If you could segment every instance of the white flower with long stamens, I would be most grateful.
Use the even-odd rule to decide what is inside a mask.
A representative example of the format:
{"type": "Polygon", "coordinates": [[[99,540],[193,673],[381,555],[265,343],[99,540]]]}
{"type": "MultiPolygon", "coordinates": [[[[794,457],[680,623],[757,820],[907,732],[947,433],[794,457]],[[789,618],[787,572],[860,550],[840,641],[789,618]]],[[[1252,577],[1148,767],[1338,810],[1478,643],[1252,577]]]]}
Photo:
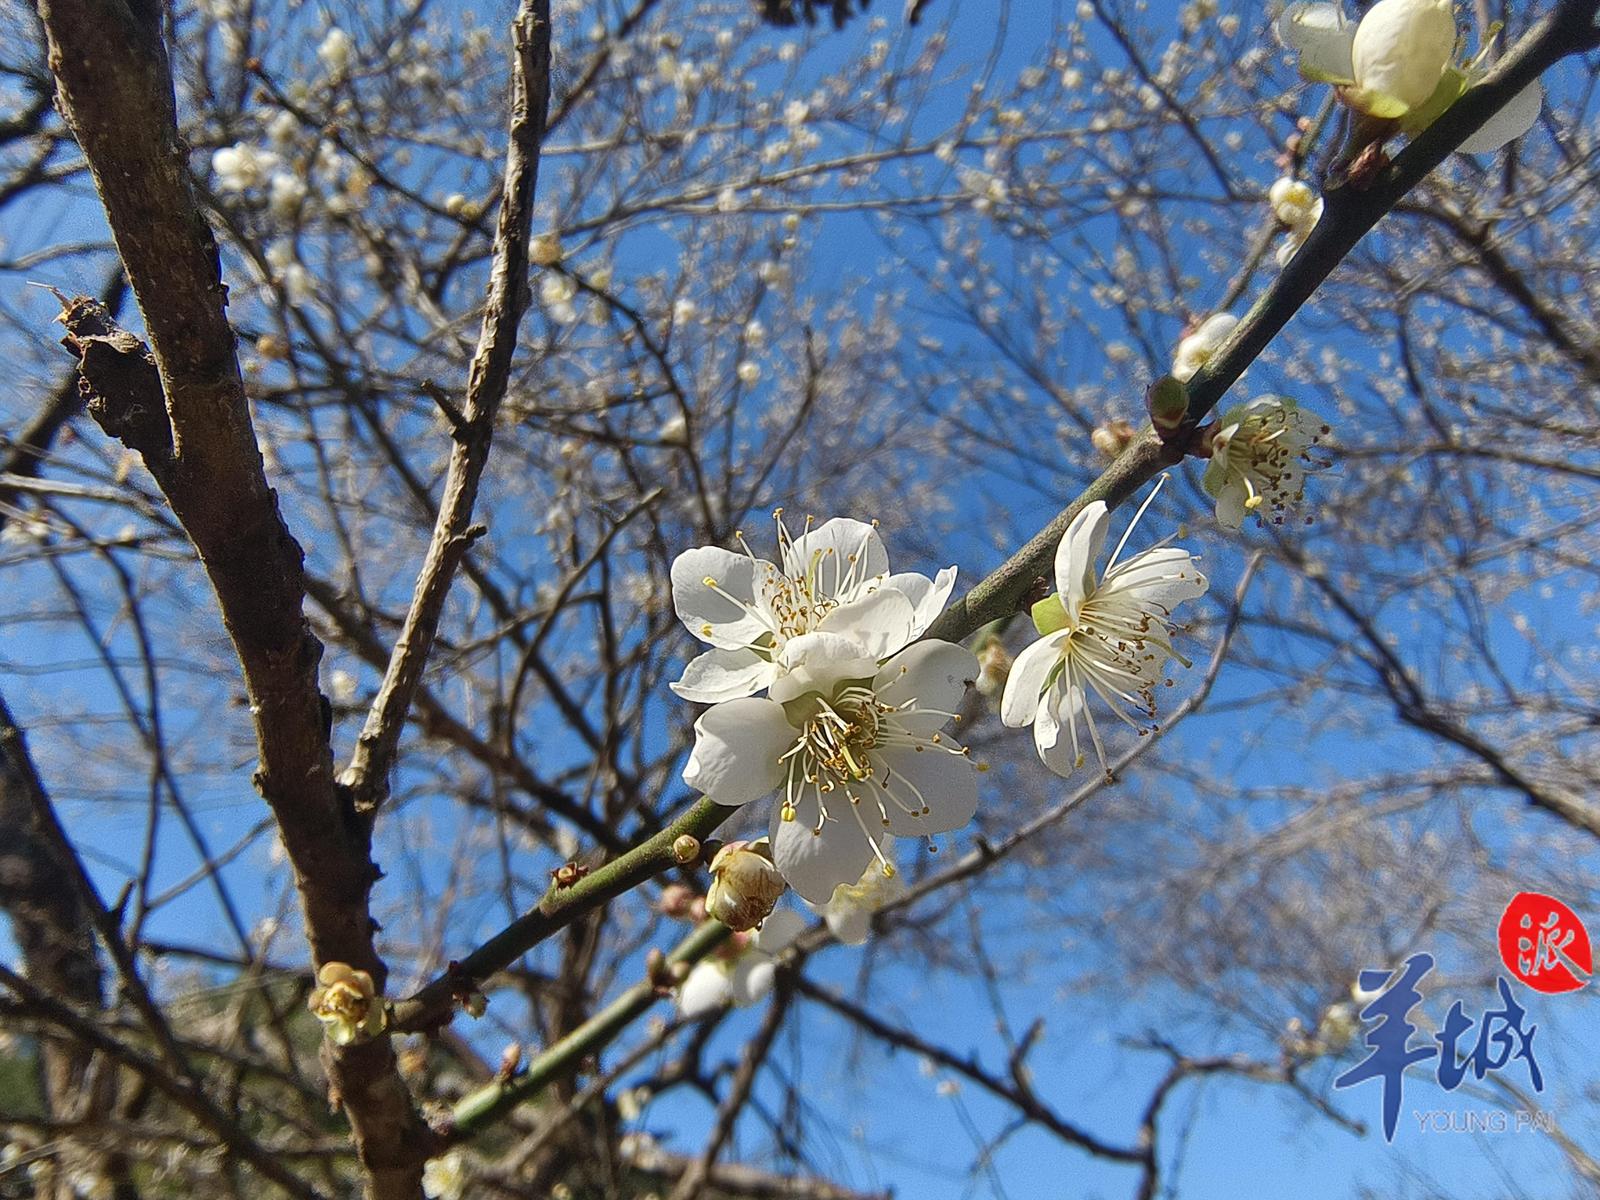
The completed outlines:
{"type": "Polygon", "coordinates": [[[1098,580],[1095,568],[1107,534],[1110,512],[1102,501],[1091,502],[1074,519],[1062,539],[1054,561],[1058,593],[1035,606],[1035,625],[1044,636],[1018,655],[1007,681],[1000,712],[1005,725],[1016,728],[1032,723],[1037,753],[1049,770],[1066,777],[1085,762],[1084,732],[1108,778],[1110,773],[1103,738],[1088,703],[1090,692],[1099,696],[1123,722],[1143,734],[1145,727],[1129,710],[1148,720],[1156,715],[1155,689],[1165,681],[1165,665],[1172,657],[1189,664],[1172,648],[1170,617],[1177,604],[1205,593],[1208,583],[1188,551],[1162,543],[1121,561],[1130,533],[1159,489],[1159,484],[1137,513],[1098,580]]]}
{"type": "Polygon", "coordinates": [[[770,992],[774,980],[777,957],[805,931],[806,921],[797,913],[788,909],[779,909],[768,916],[760,930],[752,934],[736,933],[716,955],[696,963],[679,988],[676,1001],[680,1015],[692,1019],[718,1010],[725,1006],[746,1007],[756,1003],[770,992]]]}
{"type": "Polygon", "coordinates": [[[1220,419],[1211,444],[1211,458],[1202,480],[1205,491],[1216,500],[1217,521],[1228,529],[1239,529],[1247,513],[1281,520],[1284,512],[1302,500],[1306,470],[1320,466],[1309,457],[1308,451],[1331,431],[1321,418],[1290,400],[1274,397],[1261,397],[1228,410],[1220,419]]]}
{"type": "Polygon", "coordinates": [[[779,652],[769,698],[738,698],[715,705],[695,723],[696,741],[683,775],[686,783],[721,804],[739,806],[782,789],[769,825],[773,860],[792,888],[808,901],[826,904],[840,883],[855,883],[874,858],[886,874],[895,870],[878,845],[881,835],[922,838],[959,828],[972,818],[977,804],[976,768],[966,750],[942,732],[979,667],[973,655],[959,646],[931,639],[912,644],[881,664],[852,637],[824,631],[790,637],[779,652]]]}
{"type": "MultiPolygon", "coordinates": [[[[1372,117],[1397,120],[1401,129],[1413,135],[1429,125],[1486,74],[1486,52],[1469,61],[1456,62],[1457,33],[1451,0],[1378,0],[1357,23],[1349,21],[1338,3],[1293,3],[1286,8],[1275,27],[1280,41],[1298,54],[1300,71],[1307,79],[1336,85],[1345,104],[1372,117]]],[[[1542,89],[1537,80],[1515,95],[1477,131],[1463,140],[1458,149],[1470,153],[1491,152],[1529,130],[1542,107],[1542,89]]]]}
{"type": "Polygon", "coordinates": [[[735,534],[743,553],[712,547],[697,547],[677,556],[671,571],[674,609],[690,633],[714,648],[693,659],[671,689],[684,699],[711,704],[754,694],[769,686],[779,674],[778,659],[789,640],[819,630],[854,639],[865,657],[881,660],[913,642],[941,612],[955,583],[955,567],[946,568],[933,580],[916,573],[889,574],[888,555],[874,525],[839,517],[791,538],[779,509],[775,516],[780,561],[775,563],[755,557],[741,534],[735,534]]]}

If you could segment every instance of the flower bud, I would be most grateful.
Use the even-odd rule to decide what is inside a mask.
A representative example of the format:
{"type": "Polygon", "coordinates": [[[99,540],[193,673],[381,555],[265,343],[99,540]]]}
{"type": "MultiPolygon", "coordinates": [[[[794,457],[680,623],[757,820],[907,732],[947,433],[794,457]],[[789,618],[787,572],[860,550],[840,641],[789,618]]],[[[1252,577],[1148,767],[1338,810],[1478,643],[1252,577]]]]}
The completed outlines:
{"type": "Polygon", "coordinates": [[[1130,422],[1117,418],[1097,426],[1091,433],[1091,444],[1105,459],[1112,460],[1118,457],[1132,440],[1136,431],[1130,422]]]}
{"type": "Polygon", "coordinates": [[[531,262],[540,266],[552,266],[563,260],[563,250],[559,234],[552,232],[546,232],[532,238],[529,243],[528,255],[531,262]]]}
{"type": "Polygon", "coordinates": [[[325,1026],[328,1039],[341,1046],[373,1037],[382,1031],[385,1023],[384,1009],[377,997],[372,977],[368,972],[352,968],[349,964],[335,961],[323,964],[317,974],[318,987],[310,995],[307,1006],[325,1026]]]}
{"type": "Polygon", "coordinates": [[[681,919],[688,918],[694,900],[698,898],[696,893],[686,885],[674,883],[667,886],[663,889],[657,905],[658,911],[665,916],[681,919]]]}
{"type": "Polygon", "coordinates": [[[1012,666],[1012,659],[1000,638],[991,634],[978,649],[977,655],[980,671],[974,685],[981,694],[992,700],[1002,693],[1012,666]]]}
{"type": "Polygon", "coordinates": [[[1187,389],[1175,376],[1169,375],[1158,380],[1146,392],[1146,405],[1156,432],[1165,438],[1180,429],[1187,417],[1188,409],[1187,389]]]}
{"type": "Polygon", "coordinates": [[[735,931],[755,929],[771,913],[786,887],[785,881],[770,858],[770,851],[763,841],[755,843],[737,841],[728,843],[720,849],[710,865],[713,881],[706,898],[707,913],[735,931]]]}
{"type": "Polygon", "coordinates": [[[1451,0],[1379,0],[1361,19],[1352,42],[1352,67],[1356,85],[1345,92],[1346,101],[1356,108],[1378,118],[1403,117],[1410,109],[1425,104],[1438,86],[1455,50],[1456,32],[1451,0]]]}
{"type": "Polygon", "coordinates": [[[681,865],[687,865],[696,861],[700,856],[702,848],[700,841],[692,835],[685,833],[676,838],[672,847],[675,860],[681,865]]]}
{"type": "Polygon", "coordinates": [[[1171,375],[1179,382],[1187,383],[1214,355],[1238,324],[1238,318],[1228,313],[1217,313],[1209,317],[1193,332],[1181,340],[1175,354],[1171,375]]]}

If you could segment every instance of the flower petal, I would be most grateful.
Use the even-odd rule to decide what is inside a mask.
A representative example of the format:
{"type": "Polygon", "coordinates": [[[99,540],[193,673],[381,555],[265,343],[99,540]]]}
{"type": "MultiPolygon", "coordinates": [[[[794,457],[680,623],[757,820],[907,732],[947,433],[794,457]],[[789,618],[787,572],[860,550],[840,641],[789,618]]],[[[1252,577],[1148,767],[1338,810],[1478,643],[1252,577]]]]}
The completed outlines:
{"type": "Polygon", "coordinates": [[[1469,153],[1487,153],[1495,151],[1528,131],[1537,119],[1544,103],[1540,82],[1536,80],[1513,97],[1482,126],[1461,143],[1457,150],[1469,153]]]}
{"type": "Polygon", "coordinates": [[[769,828],[774,861],[793,889],[805,900],[818,904],[826,903],[840,883],[854,883],[874,856],[868,834],[858,825],[848,800],[836,793],[838,803],[830,805],[830,819],[821,823],[818,833],[817,804],[814,797],[799,797],[795,820],[781,820],[781,807],[775,805],[769,828]]]}
{"type": "MultiPolygon", "coordinates": [[[[903,746],[889,746],[874,751],[874,759],[883,763],[870,782],[899,799],[905,806],[915,808],[919,803],[929,810],[915,817],[896,804],[885,802],[889,829],[896,837],[921,837],[949,831],[966,825],[975,814],[977,805],[977,772],[964,756],[935,747],[920,749],[903,746]]],[[[943,744],[953,750],[959,747],[947,739],[943,744]]]]}
{"type": "Polygon", "coordinates": [[[759,953],[750,953],[741,958],[735,965],[730,982],[730,998],[736,1007],[747,1007],[757,1003],[772,991],[776,968],[771,959],[759,953]]]}
{"type": "Polygon", "coordinates": [[[1216,493],[1216,517],[1222,527],[1232,530],[1239,530],[1242,526],[1246,510],[1247,490],[1236,475],[1229,478],[1221,487],[1220,492],[1216,493]]]}
{"type": "Polygon", "coordinates": [[[1331,83],[1349,83],[1354,81],[1353,48],[1356,25],[1346,19],[1340,6],[1332,3],[1294,3],[1285,8],[1275,27],[1279,40],[1300,56],[1299,70],[1308,79],[1331,83]]]}
{"type": "Polygon", "coordinates": [[[863,594],[827,613],[819,624],[826,632],[850,638],[866,656],[876,660],[887,657],[908,644],[915,635],[914,628],[916,611],[910,599],[898,590],[879,588],[863,594]]]}
{"type": "Polygon", "coordinates": [[[703,653],[688,663],[680,679],[669,684],[670,689],[681,698],[695,702],[711,704],[752,695],[766,687],[776,675],[776,669],[772,662],[750,649],[733,650],[714,648],[703,653]]]}
{"type": "Polygon", "coordinates": [[[1122,598],[1131,599],[1143,609],[1157,608],[1170,614],[1179,602],[1205,594],[1209,581],[1197,568],[1190,552],[1177,547],[1157,547],[1140,553],[1118,563],[1102,581],[1099,596],[1112,600],[1122,598]]]}
{"type": "Polygon", "coordinates": [[[957,568],[952,566],[940,571],[934,581],[916,573],[902,573],[891,575],[884,583],[884,588],[897,590],[906,596],[913,606],[915,613],[912,629],[912,637],[920,636],[944,610],[957,579],[957,568]]]}
{"type": "Polygon", "coordinates": [[[1069,619],[1075,624],[1084,600],[1095,591],[1096,583],[1095,565],[1103,547],[1109,524],[1109,510],[1103,501],[1094,501],[1083,508],[1072,521],[1058,546],[1054,562],[1055,581],[1069,619]]]}
{"type": "Polygon", "coordinates": [[[976,657],[968,650],[952,643],[929,639],[910,645],[883,664],[873,683],[873,689],[881,703],[897,708],[914,700],[918,709],[931,711],[901,712],[898,719],[910,731],[931,734],[950,722],[950,716],[960,704],[969,683],[977,678],[979,667],[976,657]]]}
{"type": "Polygon", "coordinates": [[[873,909],[849,897],[854,889],[836,890],[834,899],[829,902],[824,915],[829,931],[837,941],[845,945],[862,945],[869,939],[873,909]]]}
{"type": "Polygon", "coordinates": [[[791,575],[803,576],[814,569],[817,589],[823,596],[849,598],[870,579],[888,573],[888,554],[877,531],[871,524],[848,518],[833,518],[795,541],[785,563],[791,575]]]}
{"type": "Polygon", "coordinates": [[[753,938],[753,945],[760,953],[775,957],[792,945],[808,928],[808,922],[800,913],[788,908],[777,908],[765,919],[753,938]]]}
{"type": "Polygon", "coordinates": [[[698,547],[682,552],[671,565],[671,586],[675,612],[693,636],[712,645],[728,649],[744,647],[773,632],[773,626],[750,610],[762,606],[756,602],[757,572],[775,571],[771,564],[720,547],[698,547]],[[730,600],[706,584],[707,578],[715,580],[720,590],[741,603],[730,600]]]}
{"type": "Polygon", "coordinates": [[[695,722],[695,744],[683,773],[684,784],[723,805],[738,806],[770,793],[784,780],[784,769],[778,758],[798,739],[797,731],[790,725],[780,704],[765,698],[738,698],[714,705],[695,722]]]}
{"type": "Polygon", "coordinates": [[[870,680],[878,671],[877,661],[852,638],[829,632],[815,632],[788,639],[776,662],[777,676],[769,686],[769,696],[781,705],[810,692],[831,696],[839,684],[847,680],[870,680]]]}
{"type": "MultiPolygon", "coordinates": [[[[1070,776],[1076,768],[1077,752],[1066,735],[1067,729],[1057,718],[1057,695],[1062,689],[1058,684],[1045,702],[1041,703],[1033,722],[1033,733],[1036,751],[1043,764],[1054,773],[1064,778],[1070,776]]],[[[1081,699],[1081,689],[1077,693],[1081,699]]]]}
{"type": "Polygon", "coordinates": [[[1013,664],[1004,689],[1001,706],[1001,719],[1007,727],[1021,728],[1034,720],[1047,679],[1061,658],[1062,646],[1070,636],[1069,631],[1062,630],[1036,641],[1019,654],[1013,664]]]}
{"type": "Polygon", "coordinates": [[[677,991],[677,1009],[682,1016],[693,1019],[715,1011],[734,1001],[734,990],[730,972],[717,962],[702,960],[694,965],[677,991]]]}

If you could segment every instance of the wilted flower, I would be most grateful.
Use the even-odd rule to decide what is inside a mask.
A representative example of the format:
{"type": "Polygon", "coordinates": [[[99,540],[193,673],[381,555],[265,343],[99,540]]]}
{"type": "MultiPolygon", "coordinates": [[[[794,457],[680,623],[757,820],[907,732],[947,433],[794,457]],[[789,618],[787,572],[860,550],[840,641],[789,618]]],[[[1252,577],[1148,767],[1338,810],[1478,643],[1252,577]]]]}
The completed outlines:
{"type": "Polygon", "coordinates": [[[689,1018],[699,1017],[731,1004],[739,1008],[755,1004],[770,992],[775,977],[775,959],[804,932],[807,923],[797,912],[781,908],[770,915],[760,930],[752,934],[736,934],[722,953],[696,963],[678,990],[677,1007],[680,1015],[689,1018]]]}
{"type": "Polygon", "coordinates": [[[686,699],[710,704],[757,693],[778,677],[778,657],[790,639],[819,629],[849,637],[866,657],[881,661],[918,637],[941,612],[955,583],[955,567],[945,568],[934,581],[915,573],[889,574],[887,553],[874,525],[839,517],[792,539],[779,511],[774,514],[780,562],[757,559],[740,534],[735,534],[743,554],[715,547],[698,547],[679,554],[671,569],[674,610],[692,635],[714,647],[692,660],[671,690],[686,699]]]}
{"type": "MultiPolygon", "coordinates": [[[[1342,99],[1353,108],[1372,117],[1398,120],[1401,129],[1413,135],[1433,122],[1484,74],[1484,55],[1463,64],[1454,61],[1457,36],[1451,0],[1378,0],[1356,24],[1348,21],[1337,3],[1291,3],[1276,24],[1280,40],[1299,55],[1300,72],[1308,79],[1337,85],[1342,99]]],[[[1494,150],[1530,129],[1542,105],[1542,90],[1536,80],[1516,95],[1458,148],[1475,154],[1494,150]]]]}
{"type": "Polygon", "coordinates": [[[1317,415],[1299,407],[1294,401],[1276,397],[1261,397],[1230,409],[1220,418],[1211,443],[1211,458],[1202,480],[1206,492],[1215,499],[1218,522],[1230,529],[1239,529],[1246,514],[1264,509],[1279,515],[1302,500],[1306,468],[1314,465],[1306,452],[1329,433],[1329,428],[1317,415]]]}
{"type": "Polygon", "coordinates": [[[760,926],[772,911],[785,889],[785,880],[773,863],[769,844],[763,839],[757,842],[735,841],[724,845],[713,858],[709,868],[713,880],[706,897],[706,913],[736,931],[746,931],[760,926]]]}
{"type": "Polygon", "coordinates": [[[307,1006],[325,1026],[328,1039],[341,1046],[376,1036],[385,1026],[384,1009],[376,994],[371,974],[336,961],[323,964],[317,974],[318,987],[310,995],[307,1006]]]}
{"type": "Polygon", "coordinates": [[[459,1150],[452,1150],[444,1155],[427,1160],[424,1164],[422,1184],[424,1194],[431,1200],[460,1200],[465,1193],[466,1179],[463,1153],[459,1150]]]}
{"type": "Polygon", "coordinates": [[[1218,313],[1210,316],[1192,333],[1182,339],[1176,349],[1171,375],[1186,384],[1214,354],[1226,340],[1238,323],[1238,318],[1228,313],[1218,313]]]}
{"type": "Polygon", "coordinates": [[[991,700],[1002,693],[1014,661],[997,635],[990,634],[977,649],[977,660],[981,669],[974,685],[981,694],[991,700]]]}
{"type": "Polygon", "coordinates": [[[1091,690],[1107,703],[1118,717],[1141,734],[1144,727],[1126,712],[1130,708],[1148,718],[1156,715],[1155,688],[1163,682],[1166,661],[1178,656],[1170,643],[1170,616],[1177,604],[1205,593],[1208,583],[1188,551],[1161,543],[1122,562],[1118,560],[1132,530],[1159,489],[1159,485],[1132,520],[1098,581],[1095,569],[1107,532],[1110,512],[1104,502],[1091,502],[1076,516],[1063,537],[1054,560],[1058,592],[1034,607],[1034,623],[1043,637],[1017,656],[1002,699],[1001,717],[1007,727],[1033,725],[1036,750],[1048,769],[1065,777],[1085,761],[1079,727],[1084,724],[1103,771],[1110,775],[1103,740],[1087,700],[1091,690]]]}
{"type": "Polygon", "coordinates": [[[906,893],[906,885],[899,872],[887,873],[876,863],[871,863],[855,883],[837,885],[827,904],[821,906],[821,913],[832,935],[844,945],[861,945],[869,939],[873,915],[906,893]]]}
{"type": "Polygon", "coordinates": [[[931,640],[916,642],[882,664],[855,639],[826,631],[788,637],[774,665],[779,669],[766,698],[738,698],[715,705],[695,723],[695,744],[683,774],[684,782],[719,803],[738,806],[783,788],[769,826],[774,861],[788,883],[806,900],[824,904],[839,883],[854,883],[875,857],[886,873],[894,869],[877,845],[879,836],[924,837],[958,828],[971,820],[977,801],[975,770],[966,750],[942,733],[978,667],[973,654],[954,644],[931,640]]]}

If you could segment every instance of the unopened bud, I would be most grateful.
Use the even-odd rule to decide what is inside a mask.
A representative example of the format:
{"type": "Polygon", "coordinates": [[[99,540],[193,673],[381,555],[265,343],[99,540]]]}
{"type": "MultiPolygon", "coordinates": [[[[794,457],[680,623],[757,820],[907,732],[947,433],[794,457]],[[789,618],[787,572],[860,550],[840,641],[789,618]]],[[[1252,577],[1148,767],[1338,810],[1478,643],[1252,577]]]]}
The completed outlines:
{"type": "Polygon", "coordinates": [[[1117,458],[1132,440],[1135,434],[1135,429],[1128,421],[1118,418],[1098,425],[1091,434],[1091,443],[1102,456],[1109,460],[1117,458]]]}
{"type": "Polygon", "coordinates": [[[506,1045],[503,1050],[497,1074],[502,1080],[508,1080],[515,1076],[521,1064],[522,1056],[522,1049],[519,1043],[514,1042],[506,1045]]]}
{"type": "Polygon", "coordinates": [[[674,883],[664,887],[656,907],[662,915],[683,920],[690,916],[690,911],[694,901],[699,897],[688,885],[674,883]]]}
{"type": "Polygon", "coordinates": [[[1165,439],[1178,431],[1183,425],[1188,413],[1188,398],[1186,386],[1175,377],[1167,375],[1152,384],[1146,394],[1146,405],[1156,432],[1165,439]]]}
{"type": "Polygon", "coordinates": [[[695,862],[700,856],[702,849],[699,839],[692,835],[685,833],[677,837],[673,843],[672,849],[675,860],[681,865],[688,865],[695,862]]]}
{"type": "Polygon", "coordinates": [[[999,638],[991,633],[980,646],[976,655],[981,669],[974,685],[981,694],[992,700],[1002,693],[1012,665],[1012,659],[999,638]]]}
{"type": "Polygon", "coordinates": [[[719,850],[709,866],[714,879],[706,898],[706,908],[709,915],[736,931],[750,930],[758,926],[772,911],[787,885],[770,857],[770,850],[764,840],[753,843],[738,841],[728,843],[719,850]]]}

